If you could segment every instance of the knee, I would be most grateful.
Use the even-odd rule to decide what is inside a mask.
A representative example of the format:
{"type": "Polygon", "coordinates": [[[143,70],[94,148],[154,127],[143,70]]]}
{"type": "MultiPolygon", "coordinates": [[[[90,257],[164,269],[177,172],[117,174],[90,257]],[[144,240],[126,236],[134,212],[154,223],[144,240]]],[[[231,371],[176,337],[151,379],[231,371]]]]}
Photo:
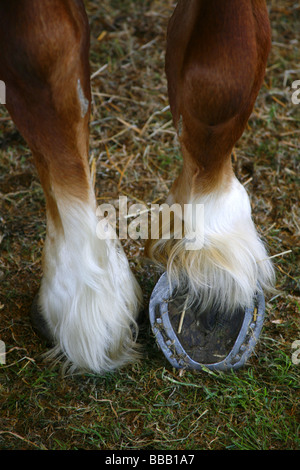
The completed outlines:
{"type": "Polygon", "coordinates": [[[248,107],[251,96],[251,86],[253,82],[251,71],[248,71],[248,77],[246,77],[246,70],[242,67],[239,69],[234,68],[222,69],[222,65],[220,62],[217,67],[210,67],[197,63],[189,63],[184,71],[183,86],[182,95],[184,99],[183,105],[185,112],[204,125],[211,127],[226,123],[243,112],[248,107]]]}

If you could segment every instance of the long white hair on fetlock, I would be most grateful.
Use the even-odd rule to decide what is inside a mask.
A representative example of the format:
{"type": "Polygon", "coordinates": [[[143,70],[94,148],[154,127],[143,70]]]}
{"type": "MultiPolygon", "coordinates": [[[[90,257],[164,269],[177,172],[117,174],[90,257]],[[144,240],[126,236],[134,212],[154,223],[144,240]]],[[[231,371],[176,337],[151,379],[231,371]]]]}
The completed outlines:
{"type": "Polygon", "coordinates": [[[142,301],[141,290],[131,271],[129,264],[119,240],[107,239],[99,239],[96,234],[97,220],[94,210],[90,206],[79,203],[63,205],[60,201],[60,212],[64,233],[58,234],[47,233],[44,254],[44,272],[39,297],[39,305],[55,343],[54,347],[46,356],[51,360],[63,354],[71,372],[82,370],[103,373],[113,370],[138,359],[138,347],[136,340],[138,329],[136,320],[142,301]]]}
{"type": "Polygon", "coordinates": [[[149,252],[152,258],[165,265],[171,286],[188,296],[189,304],[198,303],[198,313],[214,307],[228,313],[239,307],[251,306],[258,282],[265,291],[272,292],[274,281],[274,271],[263,243],[259,237],[251,217],[251,210],[249,198],[244,187],[234,178],[231,182],[229,188],[193,198],[188,205],[189,209],[184,212],[184,237],[178,240],[174,238],[167,240],[160,239],[152,242],[149,252]],[[197,204],[204,207],[204,218],[199,221],[192,220],[193,209],[197,204]],[[192,238],[195,233],[200,242],[198,249],[188,249],[192,238]]]}

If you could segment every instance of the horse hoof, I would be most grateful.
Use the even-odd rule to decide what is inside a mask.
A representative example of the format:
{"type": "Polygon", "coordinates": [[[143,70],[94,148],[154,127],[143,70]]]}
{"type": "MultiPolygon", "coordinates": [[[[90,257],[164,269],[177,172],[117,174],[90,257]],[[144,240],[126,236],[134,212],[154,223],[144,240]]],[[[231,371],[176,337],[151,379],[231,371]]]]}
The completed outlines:
{"type": "Polygon", "coordinates": [[[38,294],[37,294],[34,299],[30,310],[30,316],[31,322],[35,331],[50,345],[54,344],[53,343],[53,337],[50,331],[50,329],[46,321],[41,312],[40,305],[39,307],[38,300],[38,294]]]}
{"type": "Polygon", "coordinates": [[[261,287],[259,286],[252,306],[245,309],[240,308],[229,315],[223,316],[218,312],[213,310],[196,315],[197,310],[192,306],[187,308],[183,313],[182,304],[170,290],[167,273],[163,273],[152,293],[149,306],[149,314],[152,330],[160,348],[172,366],[178,369],[191,369],[200,370],[204,368],[217,371],[225,371],[242,368],[252,353],[257,342],[263,325],[265,313],[265,304],[264,297],[261,287]]]}

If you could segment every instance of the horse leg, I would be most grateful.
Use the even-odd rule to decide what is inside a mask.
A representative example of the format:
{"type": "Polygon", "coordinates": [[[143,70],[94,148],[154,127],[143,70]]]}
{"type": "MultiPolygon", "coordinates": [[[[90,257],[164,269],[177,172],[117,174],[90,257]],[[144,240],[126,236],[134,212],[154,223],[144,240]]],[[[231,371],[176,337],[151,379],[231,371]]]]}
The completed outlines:
{"type": "Polygon", "coordinates": [[[133,276],[121,247],[116,240],[98,238],[96,232],[97,223],[95,198],[88,165],[88,124],[91,99],[89,71],[89,30],[87,17],[81,0],[12,0],[0,4],[0,41],[2,53],[0,67],[0,77],[5,82],[7,107],[15,123],[31,149],[46,198],[47,230],[43,256],[43,276],[37,302],[39,311],[54,344],[49,356],[53,358],[63,353],[72,367],[100,372],[110,370],[136,359],[136,318],[141,297],[140,290],[133,276]]]}
{"type": "Polygon", "coordinates": [[[208,311],[213,307],[225,313],[251,304],[259,282],[263,288],[269,289],[273,282],[273,270],[264,246],[257,233],[252,220],[249,198],[244,187],[234,175],[231,160],[232,149],[244,130],[263,80],[270,43],[270,28],[265,2],[260,0],[230,0],[225,2],[193,0],[186,2],[179,0],[168,27],[166,66],[170,104],[183,155],[183,169],[172,187],[168,199],[169,204],[180,204],[183,210],[185,203],[189,209],[184,212],[185,237],[180,240],[151,240],[146,248],[150,257],[165,265],[170,281],[188,291],[190,301],[201,300],[200,311],[208,311]],[[204,205],[204,225],[194,217],[197,205],[204,205]],[[191,244],[190,235],[196,232],[196,241],[191,244]]]}

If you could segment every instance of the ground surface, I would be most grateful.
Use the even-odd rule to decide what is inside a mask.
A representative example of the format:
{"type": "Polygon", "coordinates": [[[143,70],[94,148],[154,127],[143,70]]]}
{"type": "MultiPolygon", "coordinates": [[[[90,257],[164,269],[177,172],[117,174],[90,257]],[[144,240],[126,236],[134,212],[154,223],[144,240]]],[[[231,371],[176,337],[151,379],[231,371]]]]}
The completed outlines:
{"type": "MultiPolygon", "coordinates": [[[[128,240],[123,243],[132,267],[144,290],[145,308],[140,336],[144,356],[140,363],[104,377],[89,375],[61,377],[59,365],[52,369],[39,357],[47,349],[31,328],[28,312],[41,278],[41,258],[45,229],[45,213],[44,198],[28,148],[4,109],[0,106],[0,316],[0,338],[6,345],[6,364],[0,367],[0,449],[299,449],[299,387],[300,369],[293,343],[300,338],[299,311],[299,184],[298,180],[300,106],[292,103],[291,83],[300,77],[299,55],[300,7],[292,1],[269,1],[273,35],[273,47],[269,58],[266,78],[247,128],[235,150],[237,176],[250,192],[255,222],[268,245],[276,267],[278,293],[267,303],[267,317],[259,345],[246,368],[234,374],[188,373],[181,375],[169,366],[155,344],[147,318],[147,302],[157,279],[156,269],[143,261],[143,242],[128,240]]],[[[168,107],[164,62],[165,33],[173,2],[168,0],[138,1],[92,0],[86,2],[91,24],[91,69],[94,100],[91,119],[91,163],[96,165],[96,191],[99,202],[116,202],[120,195],[127,196],[130,204],[162,202],[181,165],[181,158],[168,107]]]]}

